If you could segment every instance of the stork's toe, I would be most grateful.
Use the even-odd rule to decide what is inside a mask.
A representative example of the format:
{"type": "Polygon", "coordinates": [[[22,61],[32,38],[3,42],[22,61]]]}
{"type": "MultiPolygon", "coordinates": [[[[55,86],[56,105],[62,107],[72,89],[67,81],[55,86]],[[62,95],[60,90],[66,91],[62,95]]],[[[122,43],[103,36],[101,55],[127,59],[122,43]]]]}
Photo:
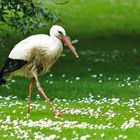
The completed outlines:
{"type": "Polygon", "coordinates": [[[59,111],[57,110],[54,112],[55,116],[56,117],[62,117],[62,113],[59,111]]]}

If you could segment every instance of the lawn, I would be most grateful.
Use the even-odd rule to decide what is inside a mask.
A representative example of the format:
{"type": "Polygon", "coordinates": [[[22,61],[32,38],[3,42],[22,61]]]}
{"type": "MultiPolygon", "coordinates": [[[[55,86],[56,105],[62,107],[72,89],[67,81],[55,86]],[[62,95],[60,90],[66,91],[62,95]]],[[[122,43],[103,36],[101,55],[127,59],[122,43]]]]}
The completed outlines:
{"type": "Polygon", "coordinates": [[[90,94],[88,98],[84,98],[72,100],[60,99],[56,98],[53,102],[57,107],[63,113],[63,117],[59,118],[55,118],[50,110],[44,101],[40,101],[40,97],[36,95],[36,101],[32,101],[32,111],[30,115],[26,115],[27,107],[27,102],[24,100],[20,100],[15,96],[1,97],[0,99],[1,111],[0,115],[1,119],[0,118],[1,127],[0,125],[1,131],[1,139],[40,139],[44,140],[49,139],[47,140],[54,139],[65,139],[63,140],[70,139],[79,139],[83,140],[88,139],[103,139],[107,140],[109,139],[114,140],[123,139],[138,140],[140,136],[140,128],[139,114],[140,98],[131,99],[127,100],[116,98],[105,98],[107,97],[101,98],[99,95],[96,99],[90,94]]]}
{"type": "MultiPolygon", "coordinates": [[[[88,139],[112,139],[116,140],[119,139],[138,140],[140,136],[140,116],[139,112],[140,104],[140,92],[139,55],[140,51],[139,46],[139,42],[126,40],[117,42],[114,40],[95,40],[94,43],[88,43],[85,50],[80,49],[78,50],[80,57],[78,60],[67,50],[65,49],[64,53],[53,68],[47,75],[40,77],[41,83],[43,87],[57,108],[63,113],[63,117],[59,118],[55,118],[52,112],[49,108],[48,105],[38,93],[35,86],[33,95],[31,115],[27,115],[27,100],[29,79],[21,78],[17,77],[6,83],[7,84],[0,88],[1,93],[0,100],[0,107],[1,139],[19,139],[17,138],[27,139],[79,139],[83,140],[88,139]]],[[[7,52],[4,48],[3,52],[7,52]]]]}
{"type": "MultiPolygon", "coordinates": [[[[67,27],[68,31],[71,35],[76,35],[79,39],[79,37],[83,36],[83,38],[92,38],[100,36],[104,36],[121,35],[134,35],[134,34],[138,35],[140,32],[140,27],[139,29],[140,22],[139,13],[140,15],[140,10],[139,6],[140,2],[139,0],[126,0],[128,1],[122,0],[67,0],[70,2],[66,4],[61,6],[62,5],[57,5],[51,0],[47,0],[45,4],[51,8],[51,9],[56,11],[61,14],[63,20],[62,24],[66,29],[67,27]]],[[[64,0],[57,0],[60,2],[66,1],[64,0]]]]}
{"type": "MultiPolygon", "coordinates": [[[[60,118],[55,118],[48,105],[38,93],[36,87],[34,86],[31,108],[31,114],[27,115],[27,106],[28,88],[30,81],[30,79],[19,77],[15,77],[2,86],[0,88],[0,140],[22,139],[51,140],[55,139],[72,140],[94,140],[92,139],[101,140],[121,140],[125,139],[130,140],[139,140],[140,136],[140,47],[139,34],[140,30],[139,25],[140,21],[138,17],[140,12],[138,0],[133,0],[133,2],[106,0],[102,1],[98,0],[89,0],[85,2],[84,0],[74,0],[63,6],[58,5],[55,10],[61,12],[64,22],[60,23],[66,28],[66,30],[72,39],[78,39],[79,41],[75,46],[80,57],[77,60],[70,51],[64,46],[64,52],[60,58],[48,74],[40,77],[41,84],[44,90],[54,104],[64,115],[60,118]]],[[[1,68],[10,50],[22,37],[12,31],[7,41],[9,47],[5,46],[0,48],[0,68],[1,68]]],[[[46,33],[48,28],[38,30],[34,33],[46,33]]],[[[50,6],[53,10],[54,4],[49,0],[50,6]]]]}

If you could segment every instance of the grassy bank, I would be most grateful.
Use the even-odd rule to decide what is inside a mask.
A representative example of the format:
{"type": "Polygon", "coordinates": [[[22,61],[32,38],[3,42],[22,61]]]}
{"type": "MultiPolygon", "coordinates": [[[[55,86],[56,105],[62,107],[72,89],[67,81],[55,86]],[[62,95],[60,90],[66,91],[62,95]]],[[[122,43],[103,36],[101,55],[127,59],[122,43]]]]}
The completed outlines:
{"type": "Polygon", "coordinates": [[[62,24],[67,28],[71,35],[72,34],[77,35],[78,37],[82,36],[86,37],[97,36],[120,35],[128,35],[139,34],[140,30],[139,26],[140,22],[139,16],[140,12],[139,5],[139,0],[130,0],[126,1],[120,0],[121,1],[113,0],[106,0],[102,1],[98,0],[87,0],[89,1],[83,0],[70,0],[68,4],[62,5],[63,6],[59,5],[53,4],[54,3],[50,0],[48,4],[54,11],[54,9],[58,11],[58,13],[61,13],[64,22],[62,24]]]}

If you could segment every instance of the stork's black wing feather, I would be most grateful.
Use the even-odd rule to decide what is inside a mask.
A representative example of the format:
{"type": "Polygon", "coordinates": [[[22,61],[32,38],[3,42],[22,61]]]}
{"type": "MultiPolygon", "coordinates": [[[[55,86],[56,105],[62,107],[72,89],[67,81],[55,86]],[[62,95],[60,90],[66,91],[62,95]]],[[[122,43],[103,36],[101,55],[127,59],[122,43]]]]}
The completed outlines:
{"type": "Polygon", "coordinates": [[[8,76],[11,72],[13,72],[19,69],[23,66],[29,62],[27,61],[21,60],[8,58],[6,61],[5,65],[4,66],[0,72],[0,84],[6,83],[5,82],[4,77],[8,76]]]}

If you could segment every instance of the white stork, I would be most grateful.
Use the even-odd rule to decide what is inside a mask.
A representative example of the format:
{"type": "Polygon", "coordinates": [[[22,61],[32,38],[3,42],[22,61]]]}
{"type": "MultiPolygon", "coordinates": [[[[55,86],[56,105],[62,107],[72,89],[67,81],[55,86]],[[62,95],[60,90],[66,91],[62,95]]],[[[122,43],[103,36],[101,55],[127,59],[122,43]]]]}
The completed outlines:
{"type": "Polygon", "coordinates": [[[53,111],[56,116],[61,116],[62,114],[56,109],[55,108],[46,95],[43,90],[41,86],[39,81],[38,76],[48,72],[53,64],[54,64],[61,54],[63,50],[63,47],[62,42],[66,44],[78,59],[78,55],[75,50],[75,49],[71,44],[69,40],[67,39],[65,30],[60,26],[56,25],[54,25],[50,30],[50,36],[43,34],[33,35],[23,40],[16,45],[15,46],[10,53],[6,62],[0,73],[0,85],[6,82],[7,77],[11,76],[12,75],[17,76],[22,76],[27,77],[32,79],[29,86],[28,108],[28,113],[30,113],[30,103],[32,92],[34,81],[36,81],[36,85],[38,89],[38,90],[47,101],[48,103],[51,107],[53,111]]]}

